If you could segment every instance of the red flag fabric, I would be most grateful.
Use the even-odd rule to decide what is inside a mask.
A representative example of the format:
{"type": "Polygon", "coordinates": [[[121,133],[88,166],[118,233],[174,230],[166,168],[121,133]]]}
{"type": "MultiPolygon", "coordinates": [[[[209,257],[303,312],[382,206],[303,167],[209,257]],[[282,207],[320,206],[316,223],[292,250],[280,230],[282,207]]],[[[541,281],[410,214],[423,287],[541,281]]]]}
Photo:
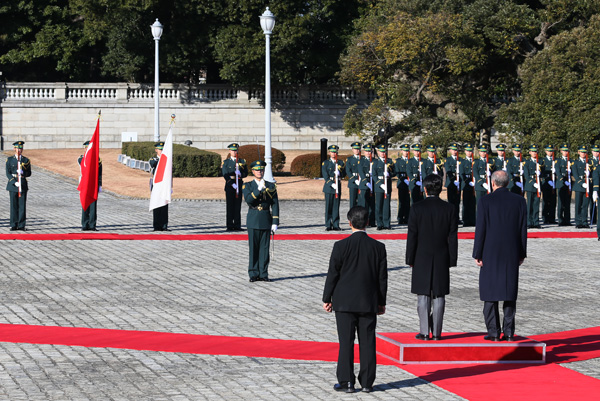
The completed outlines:
{"type": "Polygon", "coordinates": [[[83,210],[87,210],[91,204],[98,199],[98,184],[99,162],[99,123],[100,119],[98,119],[95,131],[86,150],[80,165],[81,175],[79,185],[77,189],[80,191],[80,200],[83,210]]]}

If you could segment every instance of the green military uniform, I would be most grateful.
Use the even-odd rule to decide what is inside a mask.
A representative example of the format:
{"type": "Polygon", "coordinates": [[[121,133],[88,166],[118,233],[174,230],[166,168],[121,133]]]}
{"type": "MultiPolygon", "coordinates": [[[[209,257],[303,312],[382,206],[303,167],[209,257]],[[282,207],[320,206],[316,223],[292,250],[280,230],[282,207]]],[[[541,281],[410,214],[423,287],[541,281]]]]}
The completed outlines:
{"type": "MultiPolygon", "coordinates": [[[[437,159],[434,153],[434,157],[423,158],[423,178],[424,178],[431,174],[438,174],[441,178],[444,175],[443,162],[437,159]]],[[[427,148],[427,152],[436,152],[436,149],[434,145],[429,145],[427,148]]]]}
{"type": "MultiPolygon", "coordinates": [[[[409,181],[407,172],[408,162],[409,158],[401,156],[396,159],[395,165],[395,169],[398,180],[397,179],[398,199],[398,205],[397,218],[398,224],[407,224],[410,211],[410,202],[409,181]]],[[[401,146],[401,151],[409,152],[410,148],[406,143],[401,146]]]]}
{"type": "MultiPolygon", "coordinates": [[[[476,203],[474,174],[473,169],[475,161],[473,158],[466,157],[460,161],[459,173],[461,184],[462,199],[463,205],[462,211],[463,221],[463,227],[476,226],[476,203]]],[[[466,144],[463,150],[471,152],[473,151],[473,146],[466,144]]]]}
{"type": "MultiPolygon", "coordinates": [[[[82,210],[82,217],[81,221],[82,227],[82,231],[97,231],[96,227],[97,217],[97,201],[93,201],[89,206],[87,210],[82,210]]],[[[98,173],[98,184],[99,192],[101,192],[102,182],[102,162],[103,161],[99,160],[98,173]]],[[[78,163],[80,166],[83,159],[84,155],[80,155],[78,159],[78,163]]],[[[86,141],[83,145],[87,148],[90,142],[86,141]]]]}
{"type": "MultiPolygon", "coordinates": [[[[493,160],[492,169],[494,171],[501,171],[499,170],[507,171],[507,164],[508,160],[507,160],[505,155],[500,157],[500,155],[493,160]]],[[[497,147],[496,148],[499,153],[500,151],[505,152],[506,150],[506,145],[504,144],[499,144],[495,146],[497,147]]]]}
{"type": "MultiPolygon", "coordinates": [[[[593,170],[591,175],[592,179],[591,187],[594,188],[598,186],[598,180],[596,177],[596,170],[598,170],[600,162],[600,157],[597,155],[593,155],[589,160],[591,164],[593,170]]],[[[597,224],[597,218],[598,212],[596,203],[598,203],[593,201],[593,200],[589,202],[590,204],[590,224],[597,224]]],[[[600,145],[593,145],[591,151],[596,153],[600,152],[600,145]]]]}
{"type": "MultiPolygon", "coordinates": [[[[248,172],[246,160],[237,158],[237,152],[236,157],[228,156],[223,162],[221,166],[222,174],[225,180],[225,185],[224,190],[226,194],[226,231],[242,231],[241,224],[241,206],[242,198],[241,189],[243,185],[243,178],[247,178],[248,172]]],[[[233,143],[228,146],[229,151],[236,152],[240,146],[236,143],[233,143]]]]}
{"type": "MultiPolygon", "coordinates": [[[[460,164],[462,160],[458,155],[454,156],[448,156],[444,163],[444,169],[446,173],[445,182],[445,186],[447,189],[447,196],[448,202],[454,206],[456,216],[458,221],[461,197],[460,182],[460,177],[459,173],[460,169],[460,164]]],[[[457,143],[453,143],[449,146],[449,150],[459,151],[459,146],[457,143]]]]}
{"type": "Polygon", "coordinates": [[[572,167],[573,187],[572,187],[575,194],[575,223],[577,228],[589,228],[588,217],[589,198],[591,195],[591,176],[592,168],[589,162],[585,158],[581,156],[581,153],[585,152],[587,156],[588,149],[587,146],[581,146],[578,151],[580,153],[579,157],[575,160],[572,167]]]}
{"type": "MultiPolygon", "coordinates": [[[[327,231],[334,230],[339,231],[342,229],[339,227],[340,219],[339,210],[342,193],[342,179],[345,175],[344,162],[340,160],[335,161],[330,158],[322,163],[321,173],[325,181],[323,189],[325,196],[325,225],[327,231]],[[336,183],[336,174],[337,176],[337,186],[336,183]]],[[[339,148],[337,145],[332,145],[328,147],[328,151],[337,155],[339,148]]]]}
{"type": "Polygon", "coordinates": [[[350,209],[358,204],[358,199],[360,180],[359,171],[359,163],[361,159],[360,151],[361,145],[358,141],[351,144],[352,149],[359,149],[358,155],[352,155],[346,160],[345,167],[346,176],[348,177],[349,203],[349,209],[350,209]]]}
{"type": "Polygon", "coordinates": [[[492,192],[490,177],[491,177],[493,162],[489,163],[489,145],[484,144],[479,147],[480,157],[474,161],[473,168],[473,174],[475,178],[475,187],[474,185],[476,199],[475,201],[477,205],[480,198],[492,192]]]}
{"type": "MultiPolygon", "coordinates": [[[[170,231],[168,228],[168,204],[163,206],[153,209],[153,231],[170,231]]],[[[151,169],[150,187],[150,191],[152,191],[153,183],[153,178],[157,167],[159,162],[159,157],[156,156],[149,160],[149,162],[151,169]]],[[[163,150],[164,146],[164,142],[156,142],[155,145],[155,149],[163,150]]]]}
{"type": "MultiPolygon", "coordinates": [[[[593,196],[597,199],[594,201],[595,205],[595,214],[596,216],[599,212],[600,200],[600,167],[597,166],[594,170],[593,175],[594,186],[593,187],[593,196]]],[[[599,242],[600,240],[600,224],[596,224],[597,234],[599,242]]]]}
{"type": "Polygon", "coordinates": [[[570,226],[571,222],[570,211],[571,195],[572,167],[573,163],[570,159],[569,154],[569,148],[567,144],[562,144],[560,148],[562,155],[557,159],[555,164],[556,174],[556,181],[555,185],[557,193],[557,204],[558,226],[570,226]]]}
{"type": "Polygon", "coordinates": [[[378,152],[385,153],[384,158],[378,157],[373,160],[373,174],[375,198],[375,215],[377,230],[387,230],[391,229],[391,213],[392,183],[392,178],[395,174],[393,161],[387,157],[387,150],[384,144],[377,147],[378,152]]]}
{"type": "MultiPolygon", "coordinates": [[[[360,179],[358,201],[358,205],[367,209],[369,213],[369,226],[373,227],[376,224],[375,219],[375,198],[373,190],[374,181],[372,171],[372,157],[370,158],[363,156],[359,162],[359,166],[358,170],[360,179]]],[[[373,153],[372,145],[368,144],[363,146],[364,151],[368,153],[373,153]]]]}
{"type": "Polygon", "coordinates": [[[527,159],[523,167],[523,174],[525,181],[524,187],[527,197],[527,208],[528,228],[541,228],[539,221],[539,212],[541,188],[540,182],[541,172],[541,165],[538,161],[537,153],[539,148],[535,145],[531,145],[530,152],[537,154],[531,155],[529,159],[527,159]]]}
{"type": "MultiPolygon", "coordinates": [[[[248,271],[250,282],[259,281],[270,281],[268,276],[270,237],[271,232],[275,233],[279,224],[279,205],[276,184],[256,178],[243,184],[242,190],[244,199],[249,208],[247,216],[246,225],[248,230],[249,250],[249,260],[248,271]]],[[[251,170],[264,171],[266,163],[262,161],[256,161],[251,164],[251,170]]]]}
{"type": "MultiPolygon", "coordinates": [[[[520,153],[519,156],[514,156],[510,158],[507,162],[507,172],[509,176],[509,180],[508,189],[512,192],[520,195],[524,195],[524,188],[523,170],[524,162],[520,153]]],[[[517,144],[512,146],[513,152],[517,152],[521,153],[522,149],[521,145],[517,144]]]]}
{"type": "Polygon", "coordinates": [[[548,145],[543,149],[548,152],[552,152],[551,156],[546,155],[546,156],[540,159],[541,171],[540,179],[541,183],[542,201],[542,217],[544,224],[556,224],[556,214],[557,196],[555,186],[556,188],[556,171],[554,153],[554,145],[548,145]]]}
{"type": "Polygon", "coordinates": [[[8,179],[6,190],[9,191],[10,203],[10,231],[21,230],[26,231],[25,225],[26,223],[26,205],[28,188],[27,177],[31,176],[31,165],[29,159],[24,156],[18,156],[15,154],[23,149],[24,141],[18,141],[12,144],[16,151],[14,155],[7,158],[6,163],[6,175],[8,179]]]}
{"type": "Polygon", "coordinates": [[[407,165],[407,174],[409,181],[409,190],[411,198],[411,205],[424,199],[422,181],[425,176],[423,165],[424,160],[420,156],[421,148],[421,144],[413,144],[411,148],[413,152],[413,157],[408,160],[407,165]]]}

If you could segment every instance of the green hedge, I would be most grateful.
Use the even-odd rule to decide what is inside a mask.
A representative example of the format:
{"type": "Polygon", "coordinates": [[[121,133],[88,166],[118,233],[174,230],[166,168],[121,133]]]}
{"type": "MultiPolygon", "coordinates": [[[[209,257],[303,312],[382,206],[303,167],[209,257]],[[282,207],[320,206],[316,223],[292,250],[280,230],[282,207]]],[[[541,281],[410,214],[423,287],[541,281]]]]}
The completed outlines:
{"type": "MultiPolygon", "coordinates": [[[[255,145],[243,145],[238,148],[238,157],[244,159],[248,165],[255,161],[259,159],[259,150],[260,152],[260,160],[264,160],[265,147],[262,145],[255,145]]],[[[271,149],[272,161],[272,172],[281,172],[283,169],[286,162],[286,158],[285,154],[281,151],[277,149],[272,147],[271,149]]]]}
{"type": "MultiPolygon", "coordinates": [[[[291,174],[294,176],[303,176],[309,178],[321,178],[321,160],[320,153],[310,153],[297,156],[292,162],[290,167],[291,174]]],[[[345,162],[350,155],[338,155],[339,159],[345,162]]]]}
{"type": "MultiPolygon", "coordinates": [[[[173,144],[173,177],[214,177],[219,176],[220,172],[221,158],[219,154],[179,144],[173,144]]],[[[155,151],[154,142],[124,142],[122,145],[122,153],[134,159],[147,161],[156,155],[155,151]]]]}

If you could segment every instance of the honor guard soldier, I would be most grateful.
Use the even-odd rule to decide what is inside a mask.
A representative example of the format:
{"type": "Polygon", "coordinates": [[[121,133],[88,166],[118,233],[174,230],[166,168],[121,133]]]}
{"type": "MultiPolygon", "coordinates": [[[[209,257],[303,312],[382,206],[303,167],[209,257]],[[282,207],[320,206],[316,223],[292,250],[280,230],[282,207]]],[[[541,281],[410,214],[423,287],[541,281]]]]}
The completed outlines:
{"type": "MultiPolygon", "coordinates": [[[[598,185],[598,178],[596,178],[596,172],[599,168],[600,156],[600,146],[596,144],[592,146],[591,150],[592,152],[592,157],[590,160],[591,165],[593,170],[592,175],[592,182],[591,184],[592,188],[596,188],[598,185]]],[[[597,219],[598,210],[596,207],[596,200],[593,200],[590,204],[590,224],[597,224],[597,219]]],[[[593,196],[594,191],[591,195],[593,196]]]]}
{"type": "Polygon", "coordinates": [[[528,228],[541,228],[539,221],[539,211],[541,192],[541,166],[538,159],[538,149],[537,145],[531,145],[529,149],[530,157],[523,166],[525,182],[524,188],[527,198],[527,208],[528,228]]]}
{"type": "Polygon", "coordinates": [[[476,204],[478,203],[480,198],[492,192],[490,179],[492,171],[492,165],[494,164],[489,162],[489,145],[483,143],[479,148],[479,159],[474,160],[473,169],[473,174],[475,178],[475,184],[476,204]]]}
{"type": "Polygon", "coordinates": [[[476,222],[476,205],[475,188],[474,169],[473,146],[468,144],[464,146],[465,154],[465,158],[461,160],[459,173],[461,184],[463,207],[462,213],[463,219],[463,227],[468,227],[475,226],[476,222]]]}
{"type": "Polygon", "coordinates": [[[460,164],[462,160],[458,155],[459,146],[456,142],[449,145],[450,156],[445,160],[444,169],[446,173],[445,186],[447,189],[447,196],[448,202],[454,206],[455,214],[458,222],[462,225],[462,221],[458,220],[461,196],[460,177],[459,173],[460,169],[460,164]]]}
{"type": "Polygon", "coordinates": [[[562,144],[560,147],[561,157],[557,160],[555,165],[556,173],[556,180],[555,185],[557,193],[557,203],[558,225],[561,226],[570,226],[571,224],[570,220],[571,189],[573,163],[570,158],[570,153],[568,144],[562,144]]]}
{"type": "Polygon", "coordinates": [[[360,181],[359,170],[359,163],[361,159],[361,145],[358,141],[351,144],[353,155],[347,158],[345,165],[345,171],[348,178],[349,202],[349,209],[357,205],[360,181]]]}
{"type": "Polygon", "coordinates": [[[412,144],[411,149],[414,156],[407,162],[407,174],[409,181],[409,190],[411,198],[411,206],[416,202],[423,200],[423,192],[422,179],[425,177],[424,172],[423,159],[421,159],[421,144],[412,144]]]}
{"type": "Polygon", "coordinates": [[[238,158],[238,151],[239,145],[235,143],[228,145],[229,155],[223,162],[221,167],[223,176],[225,180],[226,206],[226,231],[243,231],[241,227],[241,206],[242,198],[241,189],[243,185],[243,178],[247,178],[248,172],[246,161],[238,158]]]}
{"type": "Polygon", "coordinates": [[[368,144],[363,146],[363,149],[365,154],[360,160],[358,168],[360,180],[358,200],[358,206],[362,206],[368,210],[369,222],[369,226],[373,227],[376,225],[375,218],[375,198],[373,190],[374,183],[373,170],[373,162],[372,145],[368,144]]]}
{"type": "Polygon", "coordinates": [[[507,161],[505,153],[506,151],[506,145],[504,144],[497,144],[496,147],[498,155],[494,160],[492,170],[495,171],[504,170],[502,171],[507,171],[507,161]]]}
{"type": "Polygon", "coordinates": [[[433,145],[428,145],[426,149],[428,154],[428,158],[423,160],[423,177],[426,177],[431,174],[436,174],[443,178],[443,163],[437,159],[436,151],[436,147],[433,145]]]}
{"type": "MultiPolygon", "coordinates": [[[[168,228],[168,204],[154,209],[153,210],[153,231],[170,231],[168,228]]],[[[150,167],[151,167],[150,189],[152,192],[153,182],[153,178],[157,167],[164,147],[164,142],[155,142],[155,148],[156,156],[149,160],[150,167]]]]}
{"type": "Polygon", "coordinates": [[[393,161],[387,157],[387,150],[384,144],[377,147],[378,156],[373,162],[373,172],[375,184],[374,188],[375,196],[375,214],[377,230],[391,230],[391,214],[392,182],[392,178],[395,174],[393,161]]]}
{"type": "Polygon", "coordinates": [[[397,218],[398,224],[407,224],[410,210],[410,202],[409,181],[407,172],[409,152],[410,150],[408,143],[401,145],[401,156],[396,159],[395,165],[395,169],[398,179],[397,183],[398,195],[398,207],[397,218]]]}
{"type": "Polygon", "coordinates": [[[509,180],[508,189],[512,192],[524,196],[524,189],[523,170],[524,162],[522,159],[522,148],[520,144],[516,144],[512,146],[513,157],[510,158],[507,163],[507,172],[509,176],[509,180]]]}
{"type": "Polygon", "coordinates": [[[342,179],[345,175],[344,161],[338,160],[338,153],[339,147],[336,145],[332,145],[327,148],[330,153],[330,158],[323,162],[321,170],[325,183],[323,189],[325,196],[325,218],[326,232],[331,230],[340,231],[339,223],[340,221],[339,209],[342,192],[342,179]]]}
{"type": "Polygon", "coordinates": [[[7,158],[6,163],[6,175],[9,180],[6,189],[9,193],[10,199],[10,231],[19,230],[26,231],[25,225],[26,223],[26,205],[28,186],[26,178],[31,176],[31,167],[29,159],[22,155],[24,141],[18,141],[13,143],[15,154],[7,158]]]}
{"type": "Polygon", "coordinates": [[[269,250],[270,248],[270,237],[271,233],[274,235],[278,228],[279,222],[279,208],[277,191],[275,183],[265,181],[263,177],[266,163],[260,160],[252,163],[250,167],[255,178],[243,185],[242,190],[245,202],[249,205],[246,224],[248,230],[249,250],[249,258],[248,273],[250,282],[261,281],[270,281],[268,274],[268,268],[270,260],[269,250]]]}
{"type": "Polygon", "coordinates": [[[573,162],[572,174],[573,180],[573,190],[575,193],[575,220],[576,228],[589,228],[588,219],[588,215],[589,199],[591,195],[591,178],[592,168],[588,160],[588,149],[585,145],[578,148],[579,158],[573,162]]]}
{"type": "MultiPolygon", "coordinates": [[[[600,201],[599,202],[600,194],[600,167],[596,166],[593,173],[593,182],[594,182],[592,198],[594,205],[594,215],[597,215],[599,211],[600,201]]],[[[600,240],[600,224],[596,224],[597,234],[599,242],[600,240]]]]}
{"type": "Polygon", "coordinates": [[[542,202],[542,217],[544,224],[556,224],[556,214],[557,196],[555,187],[556,187],[556,164],[553,145],[546,145],[544,149],[545,150],[546,156],[540,160],[541,170],[541,174],[540,178],[541,182],[542,202]]]}
{"type": "MultiPolygon", "coordinates": [[[[90,204],[87,210],[82,210],[82,231],[97,231],[96,227],[97,217],[97,200],[90,204]]],[[[98,173],[98,192],[102,192],[102,162],[103,161],[99,160],[98,173]]],[[[90,141],[83,142],[84,150],[89,146],[90,141]]],[[[83,159],[84,155],[81,155],[78,159],[78,163],[80,166],[83,159]]],[[[81,178],[81,172],[80,175],[81,178]]]]}

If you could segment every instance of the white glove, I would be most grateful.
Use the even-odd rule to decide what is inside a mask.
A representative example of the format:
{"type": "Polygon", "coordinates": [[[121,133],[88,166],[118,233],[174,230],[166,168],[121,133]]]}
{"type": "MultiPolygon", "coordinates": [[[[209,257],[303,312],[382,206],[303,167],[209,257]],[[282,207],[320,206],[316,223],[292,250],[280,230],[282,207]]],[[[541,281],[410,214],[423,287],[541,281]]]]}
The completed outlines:
{"type": "Polygon", "coordinates": [[[389,177],[390,175],[388,171],[386,170],[384,173],[384,175],[385,177],[389,177]]]}
{"type": "Polygon", "coordinates": [[[586,183],[585,183],[581,185],[583,186],[582,187],[586,189],[588,188],[588,184],[586,183]]]}
{"type": "Polygon", "coordinates": [[[593,202],[597,202],[598,196],[598,191],[594,191],[592,195],[593,202]]]}
{"type": "Polygon", "coordinates": [[[380,186],[381,190],[382,188],[385,192],[386,188],[385,184],[381,184],[380,186]]]}
{"type": "Polygon", "coordinates": [[[277,231],[278,227],[278,225],[274,224],[271,226],[271,230],[273,233],[277,231]]]}
{"type": "Polygon", "coordinates": [[[236,176],[241,177],[241,175],[242,175],[240,170],[235,170],[235,175],[238,175],[236,176]]]}
{"type": "Polygon", "coordinates": [[[99,193],[102,192],[102,188],[100,185],[98,191],[99,193]]]}
{"type": "Polygon", "coordinates": [[[552,174],[555,174],[556,172],[554,165],[551,170],[552,174]]]}
{"type": "Polygon", "coordinates": [[[371,190],[372,192],[372,186],[370,182],[366,184],[370,191],[371,190]]]}
{"type": "Polygon", "coordinates": [[[422,182],[421,181],[417,181],[416,184],[418,186],[422,186],[422,182]]]}
{"type": "Polygon", "coordinates": [[[20,188],[20,183],[18,181],[13,184],[18,188],[19,186],[20,188]]]}
{"type": "Polygon", "coordinates": [[[360,181],[361,180],[357,179],[354,181],[356,183],[354,184],[358,186],[360,183],[360,181]]]}
{"type": "Polygon", "coordinates": [[[548,184],[553,188],[555,188],[555,183],[552,181],[548,181],[548,184]]]}
{"type": "Polygon", "coordinates": [[[506,172],[507,170],[507,168],[506,167],[501,170],[506,172]]]}
{"type": "Polygon", "coordinates": [[[258,189],[259,191],[263,191],[261,190],[265,189],[265,180],[263,179],[259,182],[258,189]]]}
{"type": "Polygon", "coordinates": [[[536,183],[533,184],[534,188],[539,189],[539,185],[536,183]]]}
{"type": "Polygon", "coordinates": [[[335,176],[338,176],[339,178],[340,174],[339,170],[337,170],[336,168],[335,172],[335,176]]]}
{"type": "Polygon", "coordinates": [[[516,186],[520,188],[521,189],[523,189],[523,184],[520,182],[516,182],[516,184],[515,182],[516,186]]]}
{"type": "Polygon", "coordinates": [[[17,171],[19,175],[23,175],[23,170],[22,169],[18,169],[17,171]]]}
{"type": "Polygon", "coordinates": [[[233,182],[232,186],[236,191],[238,189],[238,185],[234,183],[233,182]]]}
{"type": "Polygon", "coordinates": [[[459,181],[454,181],[454,185],[457,187],[459,187],[460,183],[459,181]]]}
{"type": "Polygon", "coordinates": [[[541,173],[539,170],[536,170],[536,174],[538,177],[542,174],[541,173]]]}
{"type": "Polygon", "coordinates": [[[474,183],[471,181],[469,181],[469,185],[472,187],[474,187],[474,183]]]}
{"type": "Polygon", "coordinates": [[[487,176],[490,177],[491,177],[491,171],[489,170],[487,170],[487,176]]]}
{"type": "Polygon", "coordinates": [[[568,188],[571,188],[571,182],[570,181],[566,181],[565,184],[568,188]]]}
{"type": "Polygon", "coordinates": [[[489,185],[487,183],[483,183],[483,187],[487,190],[489,190],[489,185]]]}
{"type": "Polygon", "coordinates": [[[407,179],[405,179],[404,182],[406,185],[409,185],[409,180],[407,179]]]}
{"type": "Polygon", "coordinates": [[[332,188],[337,189],[337,185],[334,183],[332,183],[331,186],[332,188]]]}

